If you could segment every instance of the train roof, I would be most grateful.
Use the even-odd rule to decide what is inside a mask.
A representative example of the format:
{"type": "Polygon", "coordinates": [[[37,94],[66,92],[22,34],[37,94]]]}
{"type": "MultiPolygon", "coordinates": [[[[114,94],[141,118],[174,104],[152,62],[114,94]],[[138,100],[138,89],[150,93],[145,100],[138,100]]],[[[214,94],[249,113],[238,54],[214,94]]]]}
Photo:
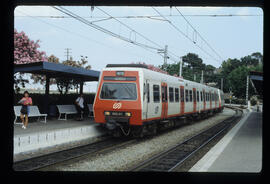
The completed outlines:
{"type": "MultiPolygon", "coordinates": [[[[142,64],[107,64],[105,70],[108,69],[116,70],[119,69],[128,68],[132,70],[133,69],[139,68],[137,69],[151,72],[155,72],[153,73],[158,74],[171,78],[172,79],[177,79],[180,83],[180,81],[186,83],[192,84],[205,86],[211,89],[217,89],[219,88],[212,87],[207,85],[192,81],[184,79],[184,78],[173,76],[168,74],[162,73],[148,69],[148,67],[146,65],[142,64]]],[[[221,89],[220,91],[222,91],[221,89]]]]}
{"type": "Polygon", "coordinates": [[[107,63],[106,68],[117,67],[133,67],[140,68],[144,68],[148,69],[146,65],[140,64],[108,64],[107,63]]]}

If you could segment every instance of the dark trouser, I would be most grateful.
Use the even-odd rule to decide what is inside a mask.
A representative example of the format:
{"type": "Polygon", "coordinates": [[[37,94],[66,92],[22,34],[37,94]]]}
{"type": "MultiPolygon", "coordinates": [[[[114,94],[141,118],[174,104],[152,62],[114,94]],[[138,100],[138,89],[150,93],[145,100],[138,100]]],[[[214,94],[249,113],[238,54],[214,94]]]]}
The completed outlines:
{"type": "Polygon", "coordinates": [[[80,118],[82,118],[81,114],[83,113],[83,108],[79,107],[81,106],[76,105],[76,106],[78,113],[78,118],[82,119],[80,118]]]}

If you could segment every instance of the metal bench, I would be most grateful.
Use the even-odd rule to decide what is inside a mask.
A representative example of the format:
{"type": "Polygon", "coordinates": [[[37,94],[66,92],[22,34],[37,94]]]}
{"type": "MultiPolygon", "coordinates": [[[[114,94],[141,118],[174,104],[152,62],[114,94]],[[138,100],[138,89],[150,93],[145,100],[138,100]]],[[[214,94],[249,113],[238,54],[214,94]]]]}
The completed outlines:
{"type": "Polygon", "coordinates": [[[88,117],[94,117],[92,116],[94,115],[91,116],[91,112],[93,114],[93,104],[87,104],[89,110],[89,114],[88,117]]]}
{"type": "Polygon", "coordinates": [[[70,114],[76,114],[78,113],[76,109],[75,105],[56,105],[58,109],[59,113],[58,121],[59,120],[67,120],[67,115],[70,114]],[[64,114],[64,118],[61,118],[61,115],[64,114]]]}
{"type": "MultiPolygon", "coordinates": [[[[44,118],[44,121],[40,121],[46,123],[47,114],[41,114],[37,106],[29,106],[30,113],[29,111],[28,117],[38,117],[38,121],[39,121],[41,116],[45,117],[44,118]]],[[[17,116],[18,118],[21,114],[20,109],[21,111],[22,106],[14,106],[14,110],[15,116],[14,124],[23,124],[21,123],[16,122],[17,120],[17,116]]]]}

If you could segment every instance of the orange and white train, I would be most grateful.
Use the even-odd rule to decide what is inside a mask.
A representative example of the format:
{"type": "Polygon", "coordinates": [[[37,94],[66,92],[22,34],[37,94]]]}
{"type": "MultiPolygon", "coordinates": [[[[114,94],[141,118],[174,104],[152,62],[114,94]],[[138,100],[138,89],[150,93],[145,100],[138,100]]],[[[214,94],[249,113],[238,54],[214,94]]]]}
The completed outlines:
{"type": "Polygon", "coordinates": [[[109,64],[102,71],[100,75],[97,91],[94,102],[94,114],[95,122],[105,126],[113,135],[118,136],[122,134],[126,135],[141,136],[148,134],[155,134],[159,127],[167,125],[174,125],[177,120],[183,117],[199,117],[207,116],[216,112],[221,112],[224,107],[224,98],[223,91],[203,84],[190,81],[158,72],[152,71],[145,66],[140,64],[109,64]]]}

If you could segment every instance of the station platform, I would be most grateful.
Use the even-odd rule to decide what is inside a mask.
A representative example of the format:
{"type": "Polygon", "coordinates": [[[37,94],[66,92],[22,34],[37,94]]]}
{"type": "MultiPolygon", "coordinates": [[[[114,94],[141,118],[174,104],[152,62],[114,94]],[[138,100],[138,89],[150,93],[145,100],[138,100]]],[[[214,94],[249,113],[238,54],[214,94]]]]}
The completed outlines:
{"type": "MultiPolygon", "coordinates": [[[[250,111],[246,112],[243,117],[229,132],[194,165],[188,172],[242,172],[257,173],[261,171],[262,165],[262,112],[256,112],[255,108],[251,108],[250,111]]],[[[262,110],[262,108],[259,109],[262,110]]]]}
{"type": "Polygon", "coordinates": [[[39,122],[29,122],[27,129],[22,129],[22,125],[16,124],[14,126],[14,138],[13,155],[14,161],[17,161],[33,157],[42,155],[61,150],[96,141],[106,133],[103,128],[94,123],[93,118],[86,117],[83,121],[77,121],[73,119],[66,120],[66,121],[57,119],[47,120],[47,123],[39,122]]]}

